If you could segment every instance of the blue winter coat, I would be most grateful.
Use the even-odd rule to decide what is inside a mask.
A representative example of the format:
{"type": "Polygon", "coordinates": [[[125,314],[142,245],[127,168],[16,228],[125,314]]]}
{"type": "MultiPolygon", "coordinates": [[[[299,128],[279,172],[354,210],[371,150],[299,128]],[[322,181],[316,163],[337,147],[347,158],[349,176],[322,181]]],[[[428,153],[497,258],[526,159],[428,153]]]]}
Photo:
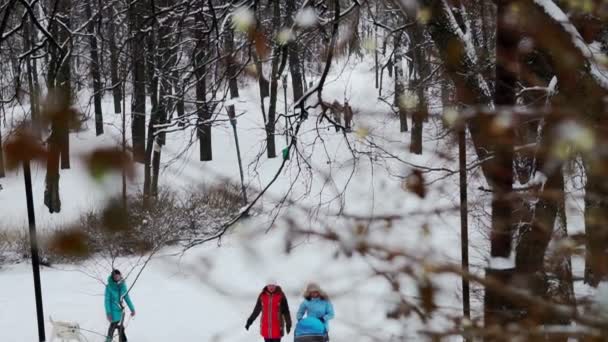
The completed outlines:
{"type": "Polygon", "coordinates": [[[127,287],[125,281],[123,280],[117,283],[113,279],[110,275],[105,290],[105,307],[106,315],[111,317],[111,322],[119,322],[122,318],[122,307],[121,303],[123,298],[132,313],[135,311],[133,304],[129,296],[127,287]]]}
{"type": "Polygon", "coordinates": [[[297,319],[301,320],[305,317],[303,316],[316,318],[320,320],[324,323],[326,332],[329,330],[328,324],[329,320],[334,319],[334,310],[332,305],[330,301],[324,299],[318,298],[311,298],[310,300],[306,299],[302,302],[297,313],[297,319]]]}
{"type": "Polygon", "coordinates": [[[298,321],[297,325],[294,333],[296,337],[303,336],[325,336],[327,333],[326,329],[326,325],[317,318],[313,317],[307,317],[298,321]]]}

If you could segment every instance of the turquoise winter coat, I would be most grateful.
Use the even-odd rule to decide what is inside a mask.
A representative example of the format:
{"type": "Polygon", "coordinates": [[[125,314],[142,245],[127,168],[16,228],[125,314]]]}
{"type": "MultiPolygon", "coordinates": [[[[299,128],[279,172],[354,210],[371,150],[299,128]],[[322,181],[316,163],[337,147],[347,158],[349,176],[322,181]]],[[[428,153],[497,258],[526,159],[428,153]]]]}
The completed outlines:
{"type": "Polygon", "coordinates": [[[113,280],[112,276],[109,276],[107,284],[105,290],[105,307],[106,315],[111,317],[111,322],[117,322],[121,321],[122,317],[122,306],[121,304],[123,298],[132,313],[135,311],[133,304],[129,296],[127,287],[125,281],[123,280],[117,283],[113,280]]]}
{"type": "Polygon", "coordinates": [[[312,317],[316,318],[320,320],[324,323],[326,331],[329,331],[328,326],[328,321],[334,318],[334,310],[332,305],[330,301],[324,299],[318,298],[311,298],[310,300],[306,299],[301,304],[297,313],[297,317],[298,321],[303,319],[306,313],[306,317],[312,317]]]}

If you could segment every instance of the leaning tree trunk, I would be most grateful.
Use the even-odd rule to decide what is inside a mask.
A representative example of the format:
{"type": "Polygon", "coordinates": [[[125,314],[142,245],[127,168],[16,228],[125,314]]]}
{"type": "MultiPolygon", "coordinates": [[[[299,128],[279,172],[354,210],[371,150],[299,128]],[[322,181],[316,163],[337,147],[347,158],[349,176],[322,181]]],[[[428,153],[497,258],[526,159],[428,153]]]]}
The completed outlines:
{"type": "Polygon", "coordinates": [[[402,98],[405,94],[404,74],[403,65],[403,61],[405,54],[402,41],[402,34],[400,30],[399,32],[395,34],[394,41],[395,78],[394,81],[394,104],[398,110],[400,122],[400,132],[408,132],[407,113],[407,109],[402,98]]]}
{"type": "MultiPolygon", "coordinates": [[[[239,94],[237,80],[238,68],[236,62],[236,56],[234,52],[234,32],[232,28],[227,28],[227,33],[225,42],[227,58],[227,73],[229,89],[231,100],[238,98],[239,94]]],[[[243,205],[246,205],[248,202],[241,156],[238,135],[236,113],[234,104],[230,104],[227,108],[228,114],[233,131],[235,142],[241,185],[241,193],[243,200],[243,205]]]]}
{"type": "Polygon", "coordinates": [[[91,5],[92,0],[85,0],[85,10],[86,16],[90,21],[87,26],[90,49],[91,60],[90,64],[91,70],[91,75],[93,79],[93,93],[94,103],[95,121],[96,135],[98,136],[104,134],[103,122],[102,103],[102,97],[103,93],[101,81],[100,70],[97,41],[97,36],[95,28],[98,20],[93,20],[91,5]]]}

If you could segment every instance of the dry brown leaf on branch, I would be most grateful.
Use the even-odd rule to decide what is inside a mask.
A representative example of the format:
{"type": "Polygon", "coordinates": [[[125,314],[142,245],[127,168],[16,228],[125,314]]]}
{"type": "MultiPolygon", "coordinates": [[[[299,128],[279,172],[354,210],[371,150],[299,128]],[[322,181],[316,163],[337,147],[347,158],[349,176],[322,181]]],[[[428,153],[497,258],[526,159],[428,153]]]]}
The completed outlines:
{"type": "Polygon", "coordinates": [[[105,232],[112,233],[125,231],[129,229],[129,225],[128,214],[127,210],[121,202],[117,200],[111,200],[108,204],[102,211],[102,226],[105,232]]]}
{"type": "Polygon", "coordinates": [[[412,192],[419,196],[420,198],[424,198],[426,195],[426,187],[425,183],[424,178],[421,171],[416,169],[417,170],[413,170],[411,174],[407,176],[403,183],[403,189],[412,192]]]}
{"type": "Polygon", "coordinates": [[[134,175],[134,170],[133,163],[129,155],[125,153],[119,148],[109,147],[111,148],[99,148],[87,154],[83,157],[89,173],[95,180],[100,180],[107,174],[111,172],[120,172],[125,171],[126,175],[130,180],[134,175]]]}
{"type": "Polygon", "coordinates": [[[42,163],[46,162],[48,155],[47,149],[43,146],[39,140],[27,126],[21,126],[4,145],[4,153],[6,161],[6,169],[13,170],[20,166],[23,161],[34,161],[42,163]]]}
{"type": "Polygon", "coordinates": [[[51,239],[49,245],[50,251],[59,255],[70,257],[85,258],[90,255],[89,242],[88,244],[89,238],[87,234],[77,229],[69,229],[71,230],[61,231],[55,234],[51,239]]]}

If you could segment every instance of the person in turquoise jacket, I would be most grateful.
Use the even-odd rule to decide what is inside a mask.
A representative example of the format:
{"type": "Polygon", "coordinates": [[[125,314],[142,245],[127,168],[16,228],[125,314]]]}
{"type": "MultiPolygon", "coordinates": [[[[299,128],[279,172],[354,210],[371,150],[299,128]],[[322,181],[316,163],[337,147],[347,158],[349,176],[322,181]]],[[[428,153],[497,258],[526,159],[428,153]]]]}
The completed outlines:
{"type": "Polygon", "coordinates": [[[120,342],[127,341],[122,324],[124,311],[124,305],[123,300],[128,306],[132,316],[135,316],[135,309],[129,295],[127,286],[119,270],[113,270],[108,280],[105,290],[105,308],[106,316],[110,324],[107,335],[106,342],[110,342],[112,340],[115,330],[119,329],[120,342]]]}
{"type": "Polygon", "coordinates": [[[315,283],[309,283],[304,294],[304,299],[299,308],[296,316],[298,321],[299,325],[296,329],[296,335],[314,334],[319,333],[318,323],[314,323],[320,321],[323,325],[325,335],[328,335],[329,327],[329,320],[333,319],[335,315],[333,306],[330,301],[326,293],[315,283]]]}

